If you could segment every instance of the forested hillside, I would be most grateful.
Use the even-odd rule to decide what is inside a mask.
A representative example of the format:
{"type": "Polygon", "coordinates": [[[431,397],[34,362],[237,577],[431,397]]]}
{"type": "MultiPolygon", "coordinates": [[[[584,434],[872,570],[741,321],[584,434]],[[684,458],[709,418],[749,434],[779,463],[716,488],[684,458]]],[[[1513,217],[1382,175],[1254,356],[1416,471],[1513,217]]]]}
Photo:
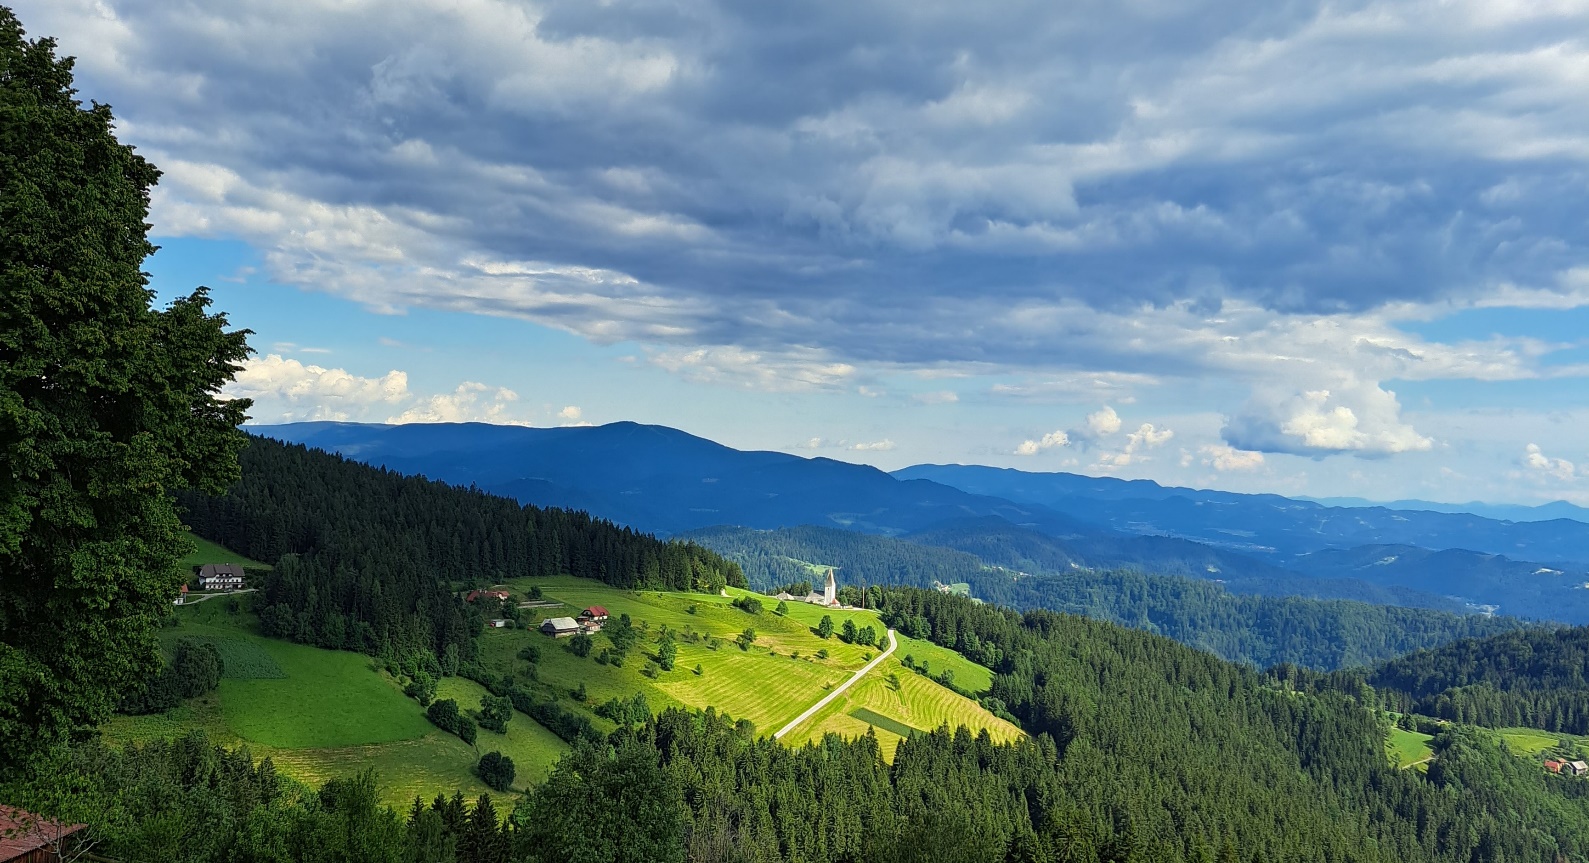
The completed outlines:
{"type": "Polygon", "coordinates": [[[728,715],[670,710],[571,751],[548,780],[506,811],[483,798],[471,810],[459,799],[417,803],[404,816],[376,809],[368,780],[333,782],[317,795],[297,793],[266,766],[251,769],[243,756],[211,752],[201,739],[120,754],[87,744],[27,784],[0,788],[8,799],[30,805],[72,782],[72,817],[88,821],[102,842],[98,852],[126,859],[293,859],[293,848],[322,847],[336,859],[478,863],[564,861],[576,846],[592,861],[1039,861],[1319,861],[1492,863],[1581,859],[1589,850],[1589,802],[1578,780],[1555,776],[1501,750],[1491,737],[1455,726],[1436,737],[1428,774],[1391,767],[1382,749],[1386,726],[1368,693],[1294,690],[1288,669],[1265,675],[1147,633],[1046,610],[1023,615],[931,591],[893,587],[879,592],[888,624],[927,633],[938,644],[999,661],[992,692],[1033,736],[1008,745],[948,728],[906,740],[888,766],[870,736],[794,748],[752,734],[728,715]],[[202,824],[202,842],[176,842],[171,824],[202,824]]]}
{"type": "Polygon", "coordinates": [[[371,467],[305,447],[254,436],[241,456],[242,478],[220,497],[186,492],[177,498],[194,533],[276,566],[264,581],[260,618],[266,633],[327,647],[366,651],[421,649],[469,656],[479,619],[455,596],[459,586],[490,584],[512,577],[567,573],[617,586],[716,591],[726,584],[743,585],[741,568],[698,545],[662,541],[577,512],[526,506],[509,499],[371,467]]]}
{"type": "Polygon", "coordinates": [[[765,531],[734,528],[705,529],[685,535],[741,564],[752,584],[763,589],[813,577],[805,563],[839,567],[842,583],[928,587],[933,583],[969,582],[975,597],[1007,607],[1069,612],[1155,632],[1230,660],[1262,667],[1284,662],[1325,670],[1363,665],[1464,638],[1506,632],[1524,625],[1515,619],[1355,602],[1238,594],[1211,580],[1072,568],[1046,537],[1000,522],[1005,529],[969,530],[965,524],[939,529],[923,538],[945,542],[953,540],[1028,568],[1024,573],[990,565],[966,551],[820,527],[804,527],[765,531]]]}
{"type": "Polygon", "coordinates": [[[844,582],[929,587],[935,581],[946,584],[969,581],[982,575],[987,568],[975,555],[906,542],[898,539],[815,526],[801,526],[769,530],[729,527],[703,528],[680,536],[712,549],[741,565],[751,588],[764,590],[811,578],[814,573],[806,564],[838,568],[844,582]]]}
{"type": "Polygon", "coordinates": [[[1077,567],[1097,569],[1127,569],[1151,573],[1218,581],[1233,593],[1345,600],[1467,613],[1471,609],[1449,597],[1403,587],[1378,585],[1356,578],[1309,577],[1249,557],[1173,537],[1155,536],[1122,537],[1108,534],[1077,534],[1059,538],[997,518],[961,519],[902,537],[914,543],[971,553],[985,563],[1028,572],[1068,572],[1077,567]]]}
{"type": "Polygon", "coordinates": [[[1533,629],[1476,639],[1465,639],[1436,649],[1420,651],[1378,666],[1368,676],[1369,683],[1395,695],[1404,710],[1462,722],[1496,727],[1525,726],[1574,734],[1589,734],[1589,626],[1566,629],[1533,629]]]}

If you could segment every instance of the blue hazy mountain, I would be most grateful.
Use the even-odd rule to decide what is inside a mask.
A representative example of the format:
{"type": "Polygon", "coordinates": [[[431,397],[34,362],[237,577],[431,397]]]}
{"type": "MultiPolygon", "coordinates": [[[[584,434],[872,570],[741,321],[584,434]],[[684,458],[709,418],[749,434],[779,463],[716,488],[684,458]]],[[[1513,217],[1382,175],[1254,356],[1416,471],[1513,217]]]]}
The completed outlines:
{"type": "Polygon", "coordinates": [[[1283,565],[1295,555],[1327,549],[1372,545],[1406,545],[1432,549],[1463,549],[1520,560],[1570,562],[1589,558],[1589,523],[1564,518],[1516,523],[1467,513],[1392,509],[1384,506],[1336,507],[1269,494],[1248,494],[1166,487],[1153,482],[961,465],[917,465],[894,472],[901,479],[926,479],[979,495],[993,496],[1079,518],[1127,532],[1175,536],[1270,558],[1283,565]]]}
{"type": "Polygon", "coordinates": [[[765,529],[811,525],[893,536],[987,553],[994,543],[1010,543],[1013,529],[1049,539],[1042,551],[1050,560],[1092,568],[1116,567],[1242,583],[1252,592],[1308,596],[1342,596],[1423,606],[1494,605],[1507,614],[1572,622],[1589,621],[1588,566],[1575,562],[1589,555],[1589,524],[1566,519],[1516,523],[1471,515],[1363,507],[1341,508],[1279,496],[1176,489],[1150,482],[961,466],[918,465],[890,474],[868,466],[774,452],[737,450],[672,428],[626,422],[594,427],[536,428],[474,424],[381,425],[319,422],[251,427],[252,432],[337,452],[359,461],[504,494],[528,503],[579,509],[648,532],[670,535],[723,524],[765,529]]]}
{"type": "Polygon", "coordinates": [[[1065,517],[925,481],[903,481],[870,466],[771,452],[741,451],[667,427],[624,422],[595,427],[535,428],[469,424],[373,425],[326,422],[250,427],[255,433],[325,449],[364,462],[508,495],[526,503],[582,509],[643,531],[667,534],[718,524],[771,528],[808,523],[890,535],[957,518],[992,515],[1038,524],[1045,530],[1087,529],[1065,517]]]}
{"type": "Polygon", "coordinates": [[[1296,499],[1333,507],[1381,507],[1389,509],[1453,513],[1467,513],[1494,519],[1519,522],[1528,521],[1545,521],[1564,518],[1589,523],[1589,509],[1560,500],[1533,506],[1514,504],[1493,504],[1475,501],[1464,503],[1443,503],[1413,499],[1382,502],[1352,497],[1334,497],[1326,498],[1300,497],[1296,499]]]}

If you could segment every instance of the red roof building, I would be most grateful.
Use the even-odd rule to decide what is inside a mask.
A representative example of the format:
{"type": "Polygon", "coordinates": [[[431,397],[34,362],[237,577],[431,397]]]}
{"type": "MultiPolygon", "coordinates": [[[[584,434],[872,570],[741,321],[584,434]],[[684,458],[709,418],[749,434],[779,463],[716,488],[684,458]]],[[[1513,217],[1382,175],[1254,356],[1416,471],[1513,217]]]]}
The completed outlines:
{"type": "Polygon", "coordinates": [[[481,598],[494,599],[498,601],[504,601],[509,599],[510,594],[506,591],[484,590],[472,590],[465,596],[465,601],[472,603],[481,598]]]}
{"type": "Polygon", "coordinates": [[[86,828],[85,824],[64,825],[13,807],[0,805],[0,863],[52,863],[60,859],[60,852],[79,838],[78,834],[86,828]]]}
{"type": "Polygon", "coordinates": [[[1553,773],[1559,773],[1562,767],[1562,762],[1554,759],[1544,761],[1544,768],[1553,773]]]}
{"type": "Polygon", "coordinates": [[[584,609],[580,614],[580,617],[585,620],[597,622],[601,622],[607,620],[609,615],[607,610],[604,606],[594,605],[584,609]]]}

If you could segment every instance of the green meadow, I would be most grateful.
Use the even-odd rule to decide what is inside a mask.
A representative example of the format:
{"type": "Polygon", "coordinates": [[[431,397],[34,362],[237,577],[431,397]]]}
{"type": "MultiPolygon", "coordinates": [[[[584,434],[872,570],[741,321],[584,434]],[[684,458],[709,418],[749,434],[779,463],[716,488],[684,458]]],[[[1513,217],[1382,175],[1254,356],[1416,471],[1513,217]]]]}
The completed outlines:
{"type": "Polygon", "coordinates": [[[187,539],[195,546],[194,551],[184,556],[179,565],[188,570],[205,564],[216,563],[236,563],[250,569],[271,569],[269,565],[251,559],[231,551],[219,545],[189,532],[187,539]]]}
{"type": "MultiPolygon", "coordinates": [[[[787,617],[775,614],[776,601],[761,596],[765,609],[755,616],[728,604],[744,591],[730,591],[731,596],[618,590],[589,580],[557,577],[514,580],[506,586],[521,597],[534,585],[557,607],[524,610],[524,628],[488,629],[480,636],[480,663],[493,674],[515,674],[522,685],[588,717],[604,732],[614,725],[594,712],[604,701],[643,693],[653,712],[671,706],[715,710],[753,723],[760,734],[771,734],[843,682],[882,650],[819,637],[812,631],[824,613],[885,633],[874,611],[835,612],[791,602],[787,617]],[[534,629],[544,617],[572,616],[593,603],[605,606],[613,617],[629,614],[640,636],[620,665],[596,661],[611,639],[598,633],[591,656],[574,656],[567,639],[553,640],[534,629]],[[678,653],[673,671],[655,669],[657,645],[664,628],[672,634],[678,653]],[[533,668],[517,656],[525,645],[535,645],[542,655],[533,668]],[[733,640],[748,627],[757,631],[755,644],[743,651],[733,640]]],[[[173,608],[178,623],[160,634],[168,651],[183,637],[215,644],[227,667],[217,690],[159,716],[116,717],[102,729],[111,741],[137,741],[201,728],[217,743],[248,746],[257,757],[269,756],[283,773],[310,784],[371,768],[379,773],[383,796],[392,803],[460,791],[470,797],[489,792],[471,772],[481,753],[497,750],[514,759],[518,788],[544,779],[569,746],[529,717],[517,712],[504,735],[481,729],[474,747],[430,725],[417,702],[403,694],[401,682],[365,655],[295,644],[258,635],[250,595],[173,608]]],[[[945,724],[986,728],[997,739],[1010,739],[1021,732],[960,695],[903,666],[906,653],[934,674],[952,669],[957,687],[983,692],[991,683],[991,672],[937,645],[901,637],[897,653],[785,739],[796,746],[833,732],[855,736],[875,727],[888,757],[907,734],[945,724]]],[[[485,689],[469,679],[443,678],[436,697],[455,699],[465,711],[477,709],[485,689]]],[[[196,556],[237,562],[242,558],[213,545],[196,556]]]]}
{"type": "MultiPolygon", "coordinates": [[[[776,731],[876,656],[884,648],[845,644],[836,637],[823,640],[812,631],[824,615],[831,615],[837,630],[849,618],[859,627],[871,625],[881,638],[886,630],[876,613],[868,610],[837,611],[790,601],[785,617],[775,613],[777,600],[731,587],[724,596],[617,590],[588,580],[560,577],[515,580],[508,586],[521,592],[538,585],[546,599],[565,603],[561,609],[538,610],[525,620],[529,629],[488,630],[483,637],[484,660],[500,673],[518,670],[524,665],[513,658],[526,642],[542,648],[538,680],[566,693],[584,684],[588,707],[643,691],[652,710],[674,705],[703,709],[707,707],[752,721],[763,735],[776,731]],[[599,634],[592,657],[578,658],[566,649],[566,641],[554,641],[532,630],[545,617],[571,615],[592,604],[605,606],[613,618],[628,613],[643,634],[622,668],[598,665],[595,658],[611,641],[599,634]],[[673,632],[678,651],[675,670],[650,678],[643,674],[664,625],[673,632]],[[763,602],[763,612],[754,616],[729,604],[740,596],[754,596],[763,602]],[[732,640],[747,627],[755,628],[758,640],[749,651],[742,651],[732,640]]],[[[901,637],[896,654],[784,739],[797,745],[828,733],[865,734],[869,723],[850,714],[853,709],[869,710],[904,728],[930,730],[943,723],[988,729],[999,740],[1020,735],[1018,728],[993,716],[978,704],[902,666],[906,653],[935,673],[951,669],[958,687],[978,693],[991,687],[992,671],[932,643],[901,637]],[[901,682],[897,689],[884,682],[891,674],[901,682]]],[[[885,729],[889,756],[901,734],[885,729]]]]}
{"type": "Polygon", "coordinates": [[[1427,760],[1434,756],[1429,744],[1432,739],[1431,735],[1402,729],[1393,726],[1388,733],[1385,745],[1387,754],[1399,769],[1415,766],[1420,770],[1427,770],[1427,760]]]}
{"type": "MultiPolygon", "coordinates": [[[[568,745],[526,716],[517,713],[504,736],[481,729],[475,748],[431,725],[417,702],[403,694],[399,682],[375,668],[370,657],[265,638],[256,634],[247,596],[237,602],[213,601],[174,609],[180,624],[161,633],[168,648],[183,637],[215,644],[227,667],[217,690],[162,715],[115,718],[103,729],[108,740],[122,742],[172,736],[193,729],[202,729],[218,744],[248,746],[257,757],[269,756],[283,773],[310,784],[372,768],[379,773],[383,797],[392,804],[459,790],[469,797],[492,792],[471,773],[480,755],[496,749],[514,758],[516,787],[542,780],[568,745]]],[[[471,681],[449,678],[441,681],[439,697],[453,697],[465,709],[478,707],[483,688],[471,681]]]]}

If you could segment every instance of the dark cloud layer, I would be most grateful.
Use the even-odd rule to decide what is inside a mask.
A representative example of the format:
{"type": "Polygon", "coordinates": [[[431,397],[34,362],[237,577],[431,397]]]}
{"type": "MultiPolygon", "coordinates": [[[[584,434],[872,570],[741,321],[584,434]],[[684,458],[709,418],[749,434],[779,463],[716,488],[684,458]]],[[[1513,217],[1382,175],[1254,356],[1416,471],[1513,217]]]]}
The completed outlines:
{"type": "Polygon", "coordinates": [[[807,3],[333,3],[23,0],[22,18],[83,56],[84,85],[121,107],[127,134],[171,169],[160,212],[177,232],[239,235],[264,249],[277,275],[383,307],[419,304],[529,317],[601,340],[636,339],[664,351],[715,347],[777,352],[823,364],[971,365],[1020,370],[1079,369],[1142,376],[1216,372],[1272,386],[1266,409],[1233,424],[1245,445],[1283,451],[1404,450],[1417,440],[1375,381],[1432,368],[1467,374],[1407,340],[1393,368],[1349,337],[1317,341],[1304,366],[1271,362],[1286,331],[1315,316],[1347,316],[1384,337],[1372,316],[1394,304],[1468,304],[1506,289],[1536,298],[1583,289],[1565,275],[1585,262],[1589,113],[1583,110],[1586,17],[1570,7],[1468,3],[1017,3],[829,2],[807,3]],[[1321,450],[1282,430],[1298,416],[1266,414],[1324,389],[1363,395],[1356,416],[1384,414],[1392,429],[1321,450]],[[1224,346],[1267,338],[1253,353],[1224,346]],[[1251,327],[1232,331],[1232,311],[1251,327]]]}

